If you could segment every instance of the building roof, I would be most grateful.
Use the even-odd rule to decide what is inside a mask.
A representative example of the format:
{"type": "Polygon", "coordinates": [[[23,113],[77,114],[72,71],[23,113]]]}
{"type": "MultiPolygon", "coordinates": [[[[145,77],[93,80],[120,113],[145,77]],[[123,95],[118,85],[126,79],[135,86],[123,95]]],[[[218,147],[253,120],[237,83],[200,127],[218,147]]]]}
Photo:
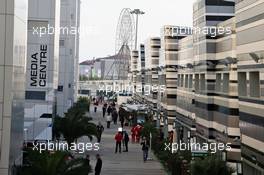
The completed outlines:
{"type": "Polygon", "coordinates": [[[91,60],[87,60],[80,63],[78,64],[81,65],[92,65],[96,62],[98,62],[102,60],[108,60],[115,59],[116,55],[111,55],[113,56],[101,57],[103,58],[98,58],[91,60]]]}

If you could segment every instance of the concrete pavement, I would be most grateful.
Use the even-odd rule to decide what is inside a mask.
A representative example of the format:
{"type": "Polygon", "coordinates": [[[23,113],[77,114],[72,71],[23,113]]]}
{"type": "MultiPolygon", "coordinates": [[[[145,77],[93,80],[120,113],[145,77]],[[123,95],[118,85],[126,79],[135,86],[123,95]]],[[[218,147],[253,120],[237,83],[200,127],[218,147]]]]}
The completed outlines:
{"type": "MultiPolygon", "coordinates": [[[[93,108],[91,105],[91,112],[90,114],[96,124],[100,121],[103,125],[105,129],[102,135],[102,139],[100,145],[100,150],[97,152],[94,151],[89,153],[91,157],[91,164],[94,168],[96,161],[94,156],[98,153],[101,155],[103,163],[102,171],[101,175],[164,175],[166,174],[162,166],[156,159],[149,161],[145,163],[143,161],[143,156],[140,144],[135,144],[129,143],[129,151],[115,154],[115,144],[114,137],[117,131],[120,126],[119,122],[117,126],[111,123],[111,128],[109,129],[106,128],[106,120],[102,117],[101,106],[98,109],[97,113],[93,113],[93,108]]],[[[130,127],[125,127],[124,129],[130,134],[130,127]]],[[[153,154],[151,152],[149,157],[154,158],[153,154]]]]}

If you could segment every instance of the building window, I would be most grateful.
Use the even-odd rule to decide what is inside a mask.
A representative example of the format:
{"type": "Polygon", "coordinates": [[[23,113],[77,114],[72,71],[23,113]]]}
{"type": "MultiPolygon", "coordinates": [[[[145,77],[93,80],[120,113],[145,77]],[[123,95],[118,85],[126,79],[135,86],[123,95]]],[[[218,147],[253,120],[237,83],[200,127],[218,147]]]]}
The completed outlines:
{"type": "Polygon", "coordinates": [[[79,94],[88,95],[90,94],[90,90],[79,90],[79,92],[78,90],[79,94]]]}
{"type": "Polygon", "coordinates": [[[60,47],[64,47],[65,45],[65,40],[59,40],[59,45],[60,47]]]}
{"type": "Polygon", "coordinates": [[[215,88],[217,92],[220,92],[221,90],[221,84],[222,78],[221,73],[217,73],[216,76],[216,87],[215,88]]]}
{"type": "Polygon", "coordinates": [[[181,87],[184,87],[184,75],[181,75],[181,87]]]}
{"type": "Polygon", "coordinates": [[[199,92],[200,88],[199,89],[200,85],[199,78],[199,74],[195,74],[195,92],[199,92]]]}
{"type": "Polygon", "coordinates": [[[238,75],[238,95],[241,96],[247,96],[247,79],[246,75],[247,76],[246,72],[239,72],[238,75]]]}
{"type": "Polygon", "coordinates": [[[181,77],[179,73],[178,75],[177,84],[179,88],[181,86],[180,82],[181,80],[180,79],[181,77]]]}
{"type": "Polygon", "coordinates": [[[225,93],[229,93],[229,73],[224,73],[223,76],[223,92],[225,93]]]}
{"type": "Polygon", "coordinates": [[[250,72],[249,74],[250,94],[251,97],[255,97],[259,98],[260,96],[260,81],[259,72],[250,72]]]}
{"type": "Polygon", "coordinates": [[[185,75],[185,88],[188,88],[188,85],[189,75],[185,75]]]}
{"type": "Polygon", "coordinates": [[[201,81],[200,87],[201,91],[205,91],[206,82],[205,81],[205,74],[201,74],[200,77],[200,83],[201,81]]]}
{"type": "Polygon", "coordinates": [[[63,91],[63,86],[59,85],[58,87],[58,91],[61,92],[63,91]]]}
{"type": "Polygon", "coordinates": [[[189,87],[190,89],[193,88],[193,75],[189,75],[189,87]]]}
{"type": "Polygon", "coordinates": [[[46,92],[42,91],[27,91],[26,90],[25,95],[26,100],[45,100],[46,92]]]}

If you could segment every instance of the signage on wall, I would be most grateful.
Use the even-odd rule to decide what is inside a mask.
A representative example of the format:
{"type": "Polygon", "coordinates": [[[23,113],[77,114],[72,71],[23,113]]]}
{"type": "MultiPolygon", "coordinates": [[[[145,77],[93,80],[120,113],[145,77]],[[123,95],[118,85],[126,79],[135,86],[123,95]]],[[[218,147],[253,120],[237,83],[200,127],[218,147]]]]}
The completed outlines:
{"type": "Polygon", "coordinates": [[[30,82],[29,86],[32,87],[46,87],[47,85],[47,76],[48,58],[48,46],[46,45],[41,44],[38,50],[30,55],[30,68],[29,66],[30,72],[30,82]]]}

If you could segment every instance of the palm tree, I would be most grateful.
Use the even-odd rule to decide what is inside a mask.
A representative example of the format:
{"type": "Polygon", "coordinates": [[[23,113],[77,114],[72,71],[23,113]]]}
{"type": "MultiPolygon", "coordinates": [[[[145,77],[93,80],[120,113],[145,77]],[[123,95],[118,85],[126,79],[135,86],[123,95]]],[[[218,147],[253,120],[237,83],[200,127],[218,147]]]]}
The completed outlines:
{"type": "Polygon", "coordinates": [[[22,173],[24,175],[77,175],[87,175],[87,174],[92,172],[92,170],[88,160],[81,158],[73,159],[69,159],[67,158],[71,155],[69,153],[65,152],[58,151],[54,153],[44,152],[40,153],[37,151],[30,150],[32,151],[29,151],[28,158],[29,166],[23,168],[22,173]]]}
{"type": "Polygon", "coordinates": [[[195,161],[192,165],[192,174],[197,175],[230,175],[234,173],[234,169],[233,169],[226,164],[226,162],[221,160],[215,156],[209,156],[203,160],[195,161]]]}
{"type": "Polygon", "coordinates": [[[70,108],[66,114],[65,112],[65,117],[56,117],[54,120],[53,129],[55,136],[57,139],[61,137],[61,134],[70,146],[71,142],[72,143],[77,141],[77,139],[83,136],[88,136],[91,141],[93,137],[94,136],[98,137],[97,129],[95,124],[90,122],[93,118],[85,117],[84,114],[85,114],[84,110],[75,106],[71,108],[70,108]]]}
{"type": "Polygon", "coordinates": [[[150,132],[154,138],[156,136],[158,132],[154,125],[155,124],[153,124],[150,122],[146,122],[145,124],[144,122],[143,129],[141,131],[141,136],[145,137],[149,139],[150,139],[150,132]]]}
{"type": "Polygon", "coordinates": [[[86,113],[86,111],[89,112],[90,108],[90,100],[86,97],[79,97],[77,103],[73,106],[76,107],[85,111],[86,113]]]}

